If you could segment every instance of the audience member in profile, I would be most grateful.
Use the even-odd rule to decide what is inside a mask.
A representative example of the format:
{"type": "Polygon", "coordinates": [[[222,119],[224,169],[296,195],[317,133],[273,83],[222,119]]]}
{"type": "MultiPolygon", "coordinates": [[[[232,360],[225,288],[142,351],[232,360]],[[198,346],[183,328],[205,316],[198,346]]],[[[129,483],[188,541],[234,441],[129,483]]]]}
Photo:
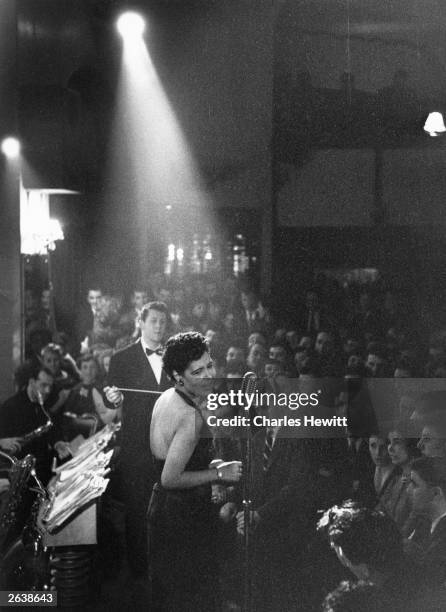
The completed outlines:
{"type": "MultiPolygon", "coordinates": [[[[443,459],[436,457],[423,457],[414,461],[411,466],[410,485],[409,490],[411,495],[413,508],[416,512],[427,517],[430,523],[430,529],[427,536],[424,540],[416,537],[416,533],[411,534],[405,551],[420,572],[420,583],[427,588],[431,587],[435,589],[444,588],[446,577],[446,467],[443,459]]],[[[446,606],[446,592],[444,592],[442,601],[446,606]]]]}
{"type": "MultiPolygon", "coordinates": [[[[325,533],[340,562],[359,580],[374,586],[380,601],[380,610],[385,611],[407,610],[411,595],[411,589],[415,586],[404,558],[402,538],[394,522],[383,512],[359,506],[349,500],[341,505],[330,508],[323,516],[318,525],[318,530],[325,533]]],[[[356,611],[364,609],[356,607],[356,611]]]]}
{"type": "Polygon", "coordinates": [[[446,413],[443,417],[439,414],[432,417],[426,421],[423,427],[420,439],[418,443],[418,447],[424,457],[438,457],[444,459],[446,465],[446,413]]]}
{"type": "Polygon", "coordinates": [[[382,433],[373,433],[369,438],[369,448],[370,456],[375,466],[374,479],[374,488],[378,501],[391,481],[395,466],[392,462],[388,452],[389,441],[382,433]]]}
{"type": "Polygon", "coordinates": [[[410,478],[410,471],[411,461],[419,456],[419,451],[417,448],[417,438],[415,433],[407,423],[400,422],[393,425],[388,436],[389,441],[388,450],[392,463],[395,467],[390,481],[388,485],[381,495],[379,502],[379,508],[385,511],[395,522],[401,532],[406,534],[411,527],[413,519],[411,497],[408,490],[410,478]]]}

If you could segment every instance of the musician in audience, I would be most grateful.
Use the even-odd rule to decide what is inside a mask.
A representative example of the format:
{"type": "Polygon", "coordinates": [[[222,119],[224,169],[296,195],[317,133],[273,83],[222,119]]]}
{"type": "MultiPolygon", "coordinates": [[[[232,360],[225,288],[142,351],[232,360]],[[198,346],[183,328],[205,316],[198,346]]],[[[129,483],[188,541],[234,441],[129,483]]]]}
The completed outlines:
{"type": "Polygon", "coordinates": [[[48,414],[45,409],[44,404],[50,394],[54,381],[52,372],[42,365],[36,366],[30,365],[26,375],[27,383],[25,388],[6,400],[0,408],[0,430],[5,437],[15,439],[13,448],[19,458],[30,452],[36,459],[36,471],[38,476],[45,485],[48,481],[51,473],[50,468],[50,459],[49,438],[47,432],[34,438],[28,442],[23,438],[41,426],[46,425],[49,420],[48,414]],[[21,444],[20,449],[17,453],[17,443],[21,444]]]}

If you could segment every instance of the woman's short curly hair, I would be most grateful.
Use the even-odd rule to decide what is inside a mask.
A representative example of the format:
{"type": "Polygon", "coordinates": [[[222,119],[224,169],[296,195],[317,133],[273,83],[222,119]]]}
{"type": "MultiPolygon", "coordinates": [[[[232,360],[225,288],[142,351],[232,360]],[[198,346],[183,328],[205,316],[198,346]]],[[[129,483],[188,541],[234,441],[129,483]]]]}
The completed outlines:
{"type": "Polygon", "coordinates": [[[346,500],[339,506],[334,506],[325,512],[318,524],[318,531],[326,535],[331,543],[341,546],[346,556],[353,564],[366,563],[374,569],[390,571],[402,557],[403,552],[401,535],[392,519],[383,512],[364,507],[351,500],[346,500]]]}
{"type": "Polygon", "coordinates": [[[197,332],[186,332],[179,333],[168,339],[163,355],[163,367],[168,376],[172,379],[174,371],[180,374],[184,373],[191,362],[200,359],[204,353],[209,351],[208,343],[205,337],[201,334],[197,332]]]}

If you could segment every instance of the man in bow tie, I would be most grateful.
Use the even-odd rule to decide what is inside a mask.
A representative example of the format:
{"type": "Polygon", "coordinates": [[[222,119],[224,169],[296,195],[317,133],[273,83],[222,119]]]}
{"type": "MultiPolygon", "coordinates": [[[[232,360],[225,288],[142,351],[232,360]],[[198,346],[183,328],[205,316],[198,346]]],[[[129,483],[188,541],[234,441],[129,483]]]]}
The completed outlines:
{"type": "Polygon", "coordinates": [[[150,302],[142,307],[139,323],[142,337],[132,345],[116,353],[111,359],[108,380],[108,387],[104,388],[106,398],[114,408],[122,407],[122,437],[120,459],[123,494],[126,507],[126,523],[127,557],[132,576],[137,582],[146,580],[148,560],[145,516],[154,479],[149,439],[151,417],[154,404],[162,392],[172,385],[162,369],[162,345],[168,320],[167,306],[162,302],[150,302]],[[133,391],[120,392],[120,388],[135,389],[155,392],[153,393],[141,393],[133,391]]]}

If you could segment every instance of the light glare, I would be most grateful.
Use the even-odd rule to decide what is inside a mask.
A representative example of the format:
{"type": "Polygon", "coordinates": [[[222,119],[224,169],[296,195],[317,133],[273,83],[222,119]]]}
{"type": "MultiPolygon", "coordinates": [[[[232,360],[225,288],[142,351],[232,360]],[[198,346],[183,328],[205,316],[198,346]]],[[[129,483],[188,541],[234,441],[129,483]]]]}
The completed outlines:
{"type": "Polygon", "coordinates": [[[20,150],[20,143],[16,138],[12,137],[8,137],[3,140],[1,145],[1,149],[4,155],[9,158],[15,158],[19,156],[20,150]]]}
{"type": "Polygon", "coordinates": [[[442,113],[438,112],[431,112],[426,120],[424,127],[424,130],[429,133],[430,137],[435,137],[445,132],[446,128],[444,122],[442,113]]]}
{"type": "Polygon", "coordinates": [[[119,17],[117,21],[117,27],[118,31],[124,39],[130,40],[134,37],[143,35],[145,28],[145,22],[143,18],[137,13],[133,12],[126,12],[119,17]]]}

